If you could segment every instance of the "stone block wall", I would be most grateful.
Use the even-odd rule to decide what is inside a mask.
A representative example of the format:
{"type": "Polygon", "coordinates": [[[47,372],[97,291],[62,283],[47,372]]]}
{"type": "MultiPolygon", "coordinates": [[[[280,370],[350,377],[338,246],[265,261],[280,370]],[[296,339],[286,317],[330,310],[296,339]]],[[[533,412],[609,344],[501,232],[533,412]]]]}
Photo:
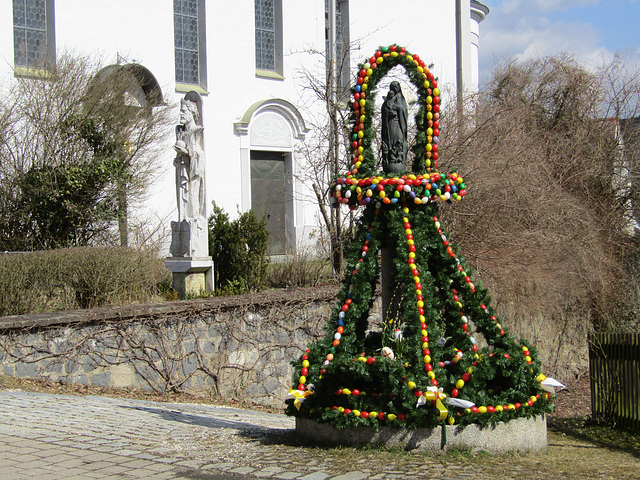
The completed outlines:
{"type": "MultiPolygon", "coordinates": [[[[325,334],[323,328],[336,301],[337,287],[319,288],[165,303],[0,318],[0,375],[108,387],[137,388],[159,392],[184,392],[196,395],[253,401],[260,404],[281,407],[293,377],[290,361],[297,359],[307,345],[325,334]]],[[[538,349],[546,374],[564,382],[571,381],[577,372],[586,370],[586,332],[543,320],[528,319],[510,326],[512,333],[530,340],[538,349]]],[[[369,321],[372,326],[383,320],[378,296],[369,321]]]]}
{"type": "Polygon", "coordinates": [[[306,346],[324,334],[323,329],[335,301],[337,288],[328,287],[288,292],[274,292],[243,296],[225,297],[151,305],[142,305],[48,314],[28,315],[0,318],[0,367],[4,375],[107,387],[129,387],[164,392],[184,392],[198,395],[247,400],[266,405],[282,406],[293,375],[290,362],[298,357],[306,346]]]}

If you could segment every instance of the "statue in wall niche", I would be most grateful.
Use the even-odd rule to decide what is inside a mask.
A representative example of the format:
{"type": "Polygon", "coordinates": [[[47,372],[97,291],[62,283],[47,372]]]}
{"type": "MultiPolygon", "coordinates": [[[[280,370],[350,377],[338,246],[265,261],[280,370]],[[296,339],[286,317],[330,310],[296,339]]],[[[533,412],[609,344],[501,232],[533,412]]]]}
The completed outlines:
{"type": "Polygon", "coordinates": [[[401,87],[399,81],[392,81],[389,90],[381,109],[382,125],[381,141],[382,145],[382,165],[385,173],[398,173],[406,170],[406,163],[408,147],[407,136],[407,118],[408,114],[406,101],[402,93],[401,87]]]}
{"type": "Polygon", "coordinates": [[[205,162],[204,145],[200,95],[194,91],[186,94],[181,101],[180,108],[179,123],[176,127],[176,141],[173,147],[177,154],[174,161],[178,218],[178,222],[172,222],[172,243],[170,249],[171,254],[175,257],[199,257],[208,256],[205,183],[205,162]]]}

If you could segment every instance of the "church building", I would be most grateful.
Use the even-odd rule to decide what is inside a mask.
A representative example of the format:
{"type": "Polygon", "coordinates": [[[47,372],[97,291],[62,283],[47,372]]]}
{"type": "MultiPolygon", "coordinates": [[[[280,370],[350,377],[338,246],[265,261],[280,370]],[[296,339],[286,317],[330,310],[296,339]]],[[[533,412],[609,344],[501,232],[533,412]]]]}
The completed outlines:
{"type": "MultiPolygon", "coordinates": [[[[145,74],[147,85],[157,85],[161,92],[156,108],[174,108],[177,125],[181,98],[193,90],[202,97],[202,120],[206,161],[206,185],[207,211],[213,201],[232,216],[251,209],[268,220],[271,256],[293,254],[301,246],[312,245],[320,222],[317,201],[311,186],[302,181],[308,164],[302,149],[326,114],[325,106],[309,87],[310,78],[326,79],[333,57],[337,66],[338,82],[346,88],[355,81],[357,64],[366,62],[379,46],[398,44],[419,55],[438,76],[444,107],[454,104],[459,95],[478,90],[479,25],[490,10],[477,0],[402,0],[395,2],[376,0],[243,0],[228,2],[214,0],[13,0],[0,3],[0,76],[6,83],[16,76],[32,77],[34,81],[50,81],[38,75],[37,66],[66,52],[101,58],[105,66],[119,63],[132,64],[145,74]]],[[[177,219],[174,173],[175,138],[169,138],[162,161],[162,173],[150,191],[147,201],[131,216],[166,226],[168,253],[171,221],[177,219]]]]}

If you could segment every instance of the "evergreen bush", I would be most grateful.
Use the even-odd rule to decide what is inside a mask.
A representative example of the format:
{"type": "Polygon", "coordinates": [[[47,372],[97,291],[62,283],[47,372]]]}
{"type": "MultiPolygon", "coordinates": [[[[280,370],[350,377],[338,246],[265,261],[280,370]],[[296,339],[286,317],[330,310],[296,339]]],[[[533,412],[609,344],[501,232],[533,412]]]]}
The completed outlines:
{"type": "Polygon", "coordinates": [[[252,210],[243,213],[235,220],[231,221],[228,214],[214,203],[213,212],[209,218],[209,251],[214,263],[215,287],[218,294],[240,294],[258,291],[266,287],[267,271],[269,262],[266,254],[268,243],[268,233],[264,219],[258,220],[252,210]]]}

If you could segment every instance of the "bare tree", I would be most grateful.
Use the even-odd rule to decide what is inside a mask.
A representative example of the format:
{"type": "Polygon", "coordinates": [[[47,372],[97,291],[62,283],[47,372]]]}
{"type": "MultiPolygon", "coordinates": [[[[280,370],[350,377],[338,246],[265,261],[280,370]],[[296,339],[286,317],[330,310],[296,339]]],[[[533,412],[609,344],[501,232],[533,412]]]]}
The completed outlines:
{"type": "Polygon", "coordinates": [[[116,65],[103,69],[92,59],[62,54],[54,68],[49,66],[47,78],[15,78],[7,93],[0,98],[0,183],[1,195],[0,248],[28,250],[100,243],[113,243],[111,233],[117,223],[120,227],[120,244],[127,244],[127,212],[130,202],[143,197],[158,167],[155,151],[170,132],[166,109],[152,107],[161,103],[160,90],[153,91],[144,75],[144,67],[132,65],[116,65]]]}
{"type": "Polygon", "coordinates": [[[349,86],[340,81],[347,76],[345,70],[349,69],[348,57],[344,56],[337,60],[333,68],[326,68],[332,61],[322,52],[307,50],[306,54],[315,56],[318,60],[316,70],[305,69],[298,72],[306,98],[310,98],[306,117],[311,127],[311,132],[298,149],[298,153],[304,162],[305,168],[297,174],[298,179],[312,186],[314,194],[314,201],[318,205],[324,228],[328,238],[329,250],[334,271],[340,273],[343,269],[345,243],[349,237],[353,220],[353,215],[344,215],[339,209],[331,208],[329,193],[329,187],[333,179],[337,177],[349,168],[348,153],[346,147],[349,130],[349,110],[345,103],[348,99],[349,86]],[[313,107],[320,102],[324,107],[319,115],[312,114],[319,109],[313,107]]]}
{"type": "Polygon", "coordinates": [[[620,160],[620,115],[637,116],[639,77],[626,71],[622,64],[610,65],[599,71],[589,72],[565,55],[520,63],[510,61],[496,67],[484,93],[476,99],[474,119],[459,126],[455,111],[443,119],[444,131],[458,132],[455,136],[441,137],[442,156],[451,168],[458,168],[468,182],[470,194],[455,209],[442,213],[463,253],[504,306],[510,306],[516,318],[534,311],[559,321],[570,312],[598,329],[619,323],[624,314],[621,308],[627,301],[624,285],[631,278],[624,262],[637,250],[634,240],[625,233],[625,216],[637,167],[629,165],[627,183],[630,188],[623,192],[612,178],[620,160]]]}

